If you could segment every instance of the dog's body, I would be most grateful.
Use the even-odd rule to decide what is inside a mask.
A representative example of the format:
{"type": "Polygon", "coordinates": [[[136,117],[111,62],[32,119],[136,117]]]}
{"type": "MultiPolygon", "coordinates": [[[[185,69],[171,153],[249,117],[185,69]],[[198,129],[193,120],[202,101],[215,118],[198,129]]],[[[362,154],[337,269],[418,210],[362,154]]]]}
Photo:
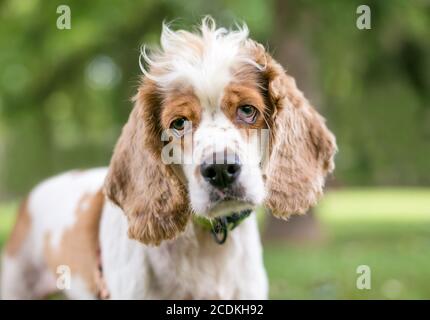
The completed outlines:
{"type": "Polygon", "coordinates": [[[323,118],[316,112],[283,69],[260,45],[249,38],[246,26],[232,31],[217,29],[212,19],[204,18],[199,33],[173,31],[164,25],[160,49],[150,56],[142,54],[148,66],[137,94],[134,99],[135,105],[118,141],[108,169],[70,172],[50,179],[35,188],[21,207],[17,223],[7,246],[3,261],[1,288],[3,298],[28,298],[41,297],[65,286],[64,294],[72,298],[110,298],[233,299],[267,298],[268,290],[255,214],[240,222],[237,217],[263,204],[277,217],[286,218],[291,214],[305,212],[321,197],[326,175],[334,169],[335,138],[326,127],[323,118]]]}
{"type": "Polygon", "coordinates": [[[101,169],[69,172],[50,179],[35,188],[21,209],[20,219],[29,224],[15,229],[3,261],[2,287],[3,299],[41,298],[62,288],[65,272],[61,265],[69,266],[71,276],[70,289],[64,288],[63,293],[70,298],[99,299],[100,286],[95,275],[98,269],[96,236],[100,221],[99,241],[101,250],[104,280],[112,299],[263,299],[267,297],[267,281],[262,260],[262,253],[255,216],[251,216],[238,226],[222,246],[215,243],[210,232],[191,222],[183,234],[173,241],[166,241],[157,247],[145,246],[127,237],[127,221],[121,210],[103,198],[98,199],[107,170],[101,169]]]}

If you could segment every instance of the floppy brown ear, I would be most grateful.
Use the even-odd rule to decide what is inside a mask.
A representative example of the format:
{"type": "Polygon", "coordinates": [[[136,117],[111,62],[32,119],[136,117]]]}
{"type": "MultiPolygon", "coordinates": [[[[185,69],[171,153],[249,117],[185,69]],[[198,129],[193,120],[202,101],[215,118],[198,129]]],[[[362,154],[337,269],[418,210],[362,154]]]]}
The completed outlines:
{"type": "Polygon", "coordinates": [[[144,84],[135,99],[135,106],[124,128],[115,148],[105,183],[105,193],[109,199],[122,208],[127,217],[129,225],[129,237],[140,241],[146,244],[157,245],[162,241],[175,238],[185,227],[189,217],[189,213],[186,190],[170,167],[162,163],[161,156],[161,132],[158,127],[159,123],[157,117],[159,106],[155,97],[154,89],[144,84]]]}
{"type": "Polygon", "coordinates": [[[271,150],[266,169],[266,187],[268,192],[266,200],[266,205],[276,217],[285,218],[294,213],[304,213],[317,202],[321,195],[327,174],[334,170],[334,155],[337,150],[335,138],[325,125],[325,121],[309,103],[302,93],[297,87],[294,79],[286,74],[283,68],[267,54],[266,59],[267,63],[265,73],[269,103],[272,109],[271,127],[271,150]]]}

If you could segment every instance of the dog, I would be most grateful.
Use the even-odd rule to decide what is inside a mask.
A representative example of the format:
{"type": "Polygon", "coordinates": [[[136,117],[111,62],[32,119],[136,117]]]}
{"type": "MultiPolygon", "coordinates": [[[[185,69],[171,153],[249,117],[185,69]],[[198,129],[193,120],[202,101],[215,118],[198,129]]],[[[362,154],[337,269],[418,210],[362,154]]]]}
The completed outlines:
{"type": "Polygon", "coordinates": [[[205,16],[196,32],[175,31],[163,23],[160,48],[149,52],[144,48],[141,55],[142,80],[134,99],[134,107],[115,147],[109,167],[63,173],[36,186],[21,205],[16,223],[5,249],[2,260],[1,294],[4,299],[38,299],[61,290],[69,299],[268,299],[268,281],[264,266],[255,209],[264,205],[275,217],[286,219],[292,214],[303,214],[321,198],[326,176],[334,170],[334,156],[337,150],[335,138],[325,125],[325,120],[307,101],[295,82],[261,45],[249,38],[249,31],[245,24],[230,30],[218,28],[212,18],[205,16]]]}

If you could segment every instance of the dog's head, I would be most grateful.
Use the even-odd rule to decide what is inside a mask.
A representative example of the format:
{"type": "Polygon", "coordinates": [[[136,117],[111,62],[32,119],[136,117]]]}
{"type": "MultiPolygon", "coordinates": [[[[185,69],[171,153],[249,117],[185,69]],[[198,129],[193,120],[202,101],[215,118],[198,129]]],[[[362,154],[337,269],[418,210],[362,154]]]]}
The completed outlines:
{"type": "Polygon", "coordinates": [[[326,127],[324,119],[314,110],[296,86],[295,82],[265,50],[263,46],[248,38],[248,31],[245,26],[233,31],[216,28],[212,19],[205,18],[198,33],[172,30],[164,26],[161,38],[161,48],[150,55],[142,55],[147,64],[141,86],[134,100],[135,106],[116,146],[105,185],[107,196],[123,209],[129,220],[129,236],[148,244],[159,244],[162,240],[171,239],[184,230],[191,213],[212,217],[264,204],[278,217],[285,218],[294,213],[303,213],[319,199],[326,175],[334,169],[333,159],[336,149],[335,138],[326,127]]]}

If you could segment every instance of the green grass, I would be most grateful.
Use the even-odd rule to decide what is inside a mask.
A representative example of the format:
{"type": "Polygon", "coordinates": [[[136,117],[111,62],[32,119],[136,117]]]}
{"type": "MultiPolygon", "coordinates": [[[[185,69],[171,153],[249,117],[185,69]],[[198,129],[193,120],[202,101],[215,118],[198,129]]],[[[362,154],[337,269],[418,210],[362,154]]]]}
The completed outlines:
{"type": "Polygon", "coordinates": [[[265,246],[265,260],[271,284],[271,298],[280,299],[430,299],[430,190],[396,189],[350,189],[329,192],[318,208],[317,212],[325,235],[319,243],[300,245],[273,244],[265,246]],[[357,275],[356,268],[360,265],[368,265],[371,270],[371,290],[357,290],[356,285],[357,275]]]}
{"type": "MultiPolygon", "coordinates": [[[[276,299],[430,299],[430,189],[347,189],[328,192],[317,209],[317,216],[321,223],[323,238],[316,243],[301,244],[265,243],[265,262],[270,281],[270,297],[276,299]],[[360,265],[368,265],[371,269],[371,290],[357,290],[356,285],[357,275],[356,268],[360,265]]],[[[0,204],[0,246],[4,243],[6,235],[10,230],[16,209],[15,203],[0,204]]]]}
{"type": "Polygon", "coordinates": [[[331,222],[338,222],[343,221],[348,222],[352,220],[357,221],[369,222],[373,221],[388,222],[430,222],[430,189],[424,189],[413,188],[405,189],[355,189],[351,188],[349,189],[328,192],[323,199],[319,207],[320,212],[323,218],[331,222]]]}
{"type": "Polygon", "coordinates": [[[14,202],[9,202],[7,203],[0,203],[0,248],[2,247],[5,242],[8,235],[11,230],[12,227],[15,220],[15,214],[17,210],[17,204],[14,202]]]}

